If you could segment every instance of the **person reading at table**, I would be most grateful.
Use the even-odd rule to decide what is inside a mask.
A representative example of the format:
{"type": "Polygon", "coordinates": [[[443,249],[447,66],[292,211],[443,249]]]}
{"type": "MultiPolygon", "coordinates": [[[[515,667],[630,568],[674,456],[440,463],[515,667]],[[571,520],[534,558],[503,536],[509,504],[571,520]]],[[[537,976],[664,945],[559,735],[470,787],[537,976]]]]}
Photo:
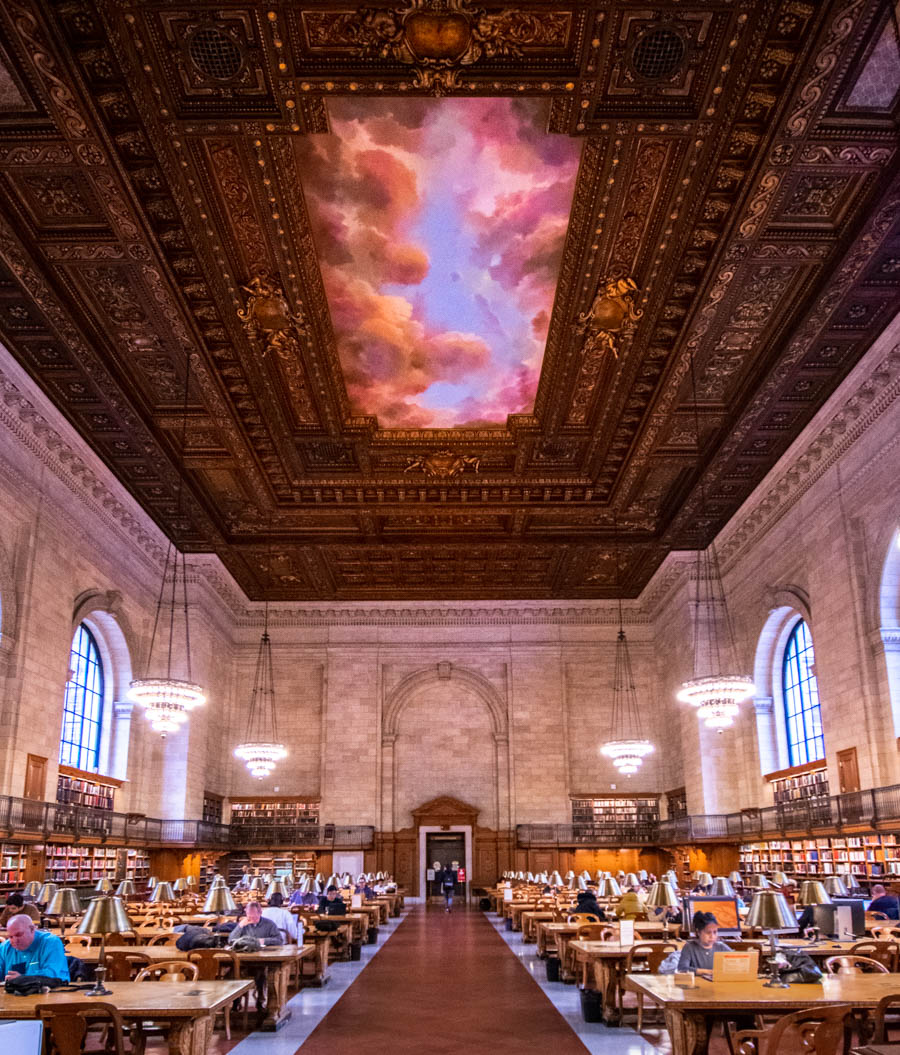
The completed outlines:
{"type": "Polygon", "coordinates": [[[579,914],[592,914],[596,916],[599,921],[605,921],[607,917],[603,909],[596,900],[596,889],[589,886],[586,890],[580,891],[577,896],[577,902],[574,911],[579,914]]]}
{"type": "Polygon", "coordinates": [[[724,942],[718,939],[718,924],[715,916],[709,912],[697,911],[693,917],[692,924],[696,937],[687,940],[682,948],[676,971],[693,971],[701,977],[711,978],[715,953],[730,951],[730,947],[724,942]]]}
{"type": "Polygon", "coordinates": [[[880,912],[892,920],[900,920],[900,900],[897,896],[888,894],[885,887],[879,883],[872,887],[873,899],[868,907],[868,912],[880,912]]]}
{"type": "MultiPolygon", "coordinates": [[[[254,937],[264,946],[272,946],[281,945],[283,940],[279,929],[275,922],[262,916],[262,908],[258,902],[250,900],[245,907],[244,915],[229,935],[229,945],[233,945],[239,938],[254,937]]],[[[255,984],[258,1026],[264,1017],[267,991],[267,967],[254,965],[248,968],[245,964],[241,969],[252,976],[255,984]]]]}
{"type": "Polygon", "coordinates": [[[0,980],[12,979],[25,975],[43,976],[56,978],[69,983],[70,977],[63,944],[60,938],[47,931],[36,929],[34,921],[25,914],[16,914],[10,921],[8,927],[8,941],[0,945],[0,980]]]}
{"type": "Polygon", "coordinates": [[[646,913],[643,906],[640,901],[635,890],[629,890],[624,893],[615,907],[615,914],[619,919],[634,920],[642,920],[646,918],[646,913]]]}
{"type": "Polygon", "coordinates": [[[318,908],[319,914],[330,916],[335,915],[347,915],[347,908],[346,904],[340,896],[337,886],[332,885],[327,888],[326,894],[320,898],[318,908]]]}
{"type": "Polygon", "coordinates": [[[40,911],[33,905],[25,903],[22,893],[13,892],[8,895],[5,908],[0,913],[0,928],[6,927],[13,916],[20,914],[25,914],[37,923],[40,923],[40,911]]]}
{"type": "Polygon", "coordinates": [[[316,907],[318,903],[319,899],[315,893],[310,890],[302,892],[299,888],[292,893],[289,902],[289,906],[310,907],[316,907]]]}

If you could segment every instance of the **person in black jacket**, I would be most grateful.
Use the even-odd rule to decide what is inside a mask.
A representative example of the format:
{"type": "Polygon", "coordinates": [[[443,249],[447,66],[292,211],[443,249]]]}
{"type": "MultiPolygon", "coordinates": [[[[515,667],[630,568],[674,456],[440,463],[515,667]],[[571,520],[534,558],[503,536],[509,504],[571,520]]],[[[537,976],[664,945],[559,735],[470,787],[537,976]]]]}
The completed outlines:
{"type": "Polygon", "coordinates": [[[587,889],[579,892],[577,896],[577,901],[574,912],[579,913],[590,913],[596,915],[600,921],[605,921],[607,917],[603,909],[596,900],[596,892],[595,888],[589,887],[587,889]]]}
{"type": "Polygon", "coordinates": [[[327,888],[325,895],[320,898],[318,906],[318,913],[324,915],[330,916],[347,915],[347,905],[339,895],[338,888],[332,885],[327,888]]]}
{"type": "Polygon", "coordinates": [[[452,912],[453,897],[455,891],[457,879],[457,873],[455,869],[448,866],[443,868],[440,874],[440,886],[445,899],[445,910],[448,914],[452,912]]]}

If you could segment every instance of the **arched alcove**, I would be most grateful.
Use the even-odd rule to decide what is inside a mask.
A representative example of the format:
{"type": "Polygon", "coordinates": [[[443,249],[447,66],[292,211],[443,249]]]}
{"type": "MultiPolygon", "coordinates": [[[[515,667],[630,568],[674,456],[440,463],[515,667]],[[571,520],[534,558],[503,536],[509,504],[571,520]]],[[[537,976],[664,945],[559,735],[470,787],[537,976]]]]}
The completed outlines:
{"type": "Polygon", "coordinates": [[[900,532],[895,525],[891,532],[883,563],[878,592],[879,637],[875,651],[881,651],[884,658],[884,670],[892,711],[895,736],[900,736],[900,532]]]}

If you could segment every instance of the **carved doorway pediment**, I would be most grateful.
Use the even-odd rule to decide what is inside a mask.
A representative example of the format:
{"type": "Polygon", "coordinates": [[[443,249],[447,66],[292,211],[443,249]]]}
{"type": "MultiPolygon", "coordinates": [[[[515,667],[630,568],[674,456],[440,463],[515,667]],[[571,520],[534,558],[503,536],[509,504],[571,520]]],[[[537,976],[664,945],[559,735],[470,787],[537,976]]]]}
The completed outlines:
{"type": "Polygon", "coordinates": [[[477,823],[477,819],[480,811],[476,808],[451,796],[440,796],[411,811],[417,827],[424,825],[469,825],[474,829],[477,823]]]}

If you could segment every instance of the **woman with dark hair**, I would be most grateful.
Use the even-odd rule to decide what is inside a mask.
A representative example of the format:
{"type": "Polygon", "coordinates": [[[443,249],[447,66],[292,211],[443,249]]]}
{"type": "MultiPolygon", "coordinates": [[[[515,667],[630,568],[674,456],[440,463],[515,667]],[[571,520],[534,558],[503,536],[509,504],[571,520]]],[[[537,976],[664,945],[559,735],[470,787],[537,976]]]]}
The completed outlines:
{"type": "Polygon", "coordinates": [[[677,970],[682,971],[692,971],[703,976],[711,976],[715,952],[729,952],[731,947],[718,939],[718,924],[715,916],[709,912],[697,911],[693,917],[692,924],[696,937],[689,939],[682,948],[677,970]]]}

